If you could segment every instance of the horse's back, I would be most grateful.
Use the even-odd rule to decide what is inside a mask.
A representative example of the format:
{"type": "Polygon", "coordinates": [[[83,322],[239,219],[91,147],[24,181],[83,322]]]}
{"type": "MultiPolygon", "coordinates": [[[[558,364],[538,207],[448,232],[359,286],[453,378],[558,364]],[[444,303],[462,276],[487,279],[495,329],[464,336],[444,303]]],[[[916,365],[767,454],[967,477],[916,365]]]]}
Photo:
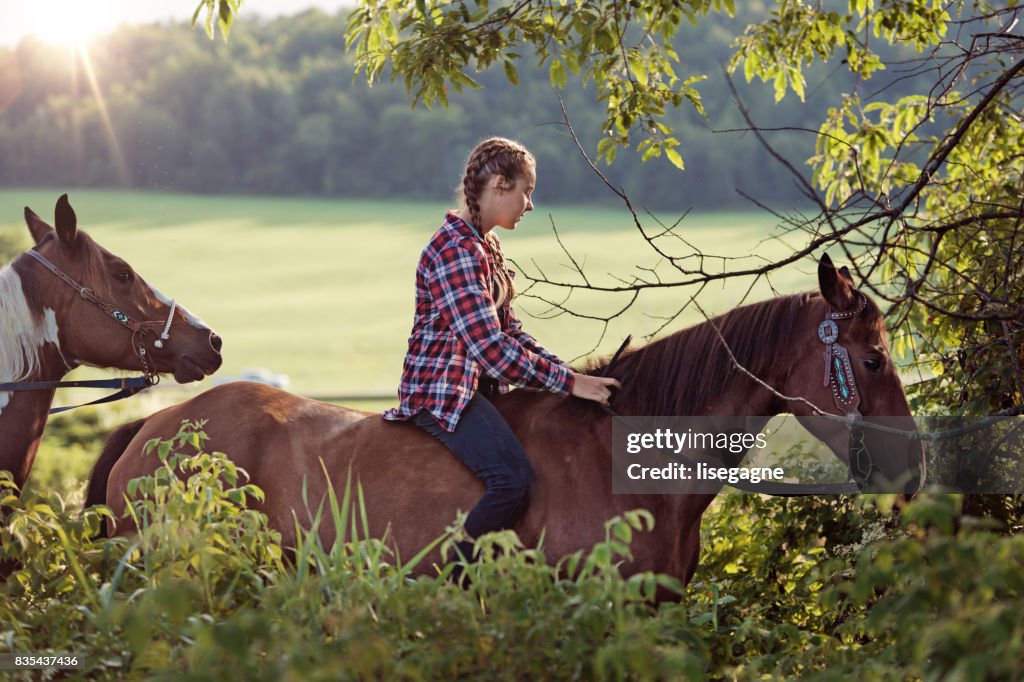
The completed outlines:
{"type": "Polygon", "coordinates": [[[373,417],[373,413],[319,402],[262,384],[251,382],[232,382],[215,387],[179,404],[168,407],[148,417],[112,468],[107,484],[107,501],[118,511],[123,505],[121,498],[127,482],[134,478],[150,474],[159,466],[159,459],[154,455],[145,456],[145,444],[154,439],[168,440],[174,437],[185,420],[203,423],[201,429],[208,437],[206,450],[224,452],[256,480],[262,469],[268,477],[274,475],[272,468],[288,470],[290,461],[316,449],[326,438],[336,438],[342,431],[363,420],[373,417]]]}
{"type": "MultiPolygon", "coordinates": [[[[328,495],[328,482],[340,497],[348,480],[361,487],[372,537],[387,537],[405,559],[441,535],[460,510],[469,511],[484,491],[484,486],[442,443],[412,424],[385,421],[381,415],[317,402],[263,385],[240,382],[221,386],[149,417],[113,469],[107,488],[107,503],[120,515],[127,481],[152,472],[158,464],[156,456],[139,457],[148,439],[173,437],[183,420],[206,420],[207,450],[225,452],[266,494],[265,502],[255,506],[267,514],[271,526],[281,532],[284,545],[294,546],[295,521],[307,529],[328,495]]],[[[597,407],[579,404],[548,394],[517,391],[496,400],[496,405],[516,432],[532,460],[537,479],[530,510],[517,527],[523,541],[530,546],[545,532],[545,546],[557,557],[603,539],[603,520],[627,508],[643,505],[627,496],[610,496],[610,461],[604,452],[611,437],[608,419],[596,427],[592,416],[584,413],[597,407]]],[[[334,539],[334,526],[327,518],[320,528],[321,539],[328,547],[334,539]]],[[[440,558],[436,551],[418,569],[423,571],[440,558]]],[[[637,545],[637,554],[649,553],[637,545]]]]}
{"type": "Polygon", "coordinates": [[[209,437],[209,448],[228,452],[233,456],[241,456],[247,445],[262,444],[281,429],[321,427],[333,433],[372,415],[373,413],[316,401],[260,383],[240,381],[227,383],[208,390],[183,403],[169,407],[150,416],[142,432],[149,438],[169,438],[175,434],[183,420],[204,421],[203,430],[209,437]]]}

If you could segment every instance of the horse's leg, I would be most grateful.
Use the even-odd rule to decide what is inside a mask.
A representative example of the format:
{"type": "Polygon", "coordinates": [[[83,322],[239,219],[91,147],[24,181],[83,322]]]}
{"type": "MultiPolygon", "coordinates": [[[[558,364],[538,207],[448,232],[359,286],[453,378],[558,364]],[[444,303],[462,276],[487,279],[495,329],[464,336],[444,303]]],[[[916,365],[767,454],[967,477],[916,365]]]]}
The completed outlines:
{"type": "MultiPolygon", "coordinates": [[[[145,420],[141,419],[134,422],[121,426],[109,436],[102,451],[91,472],[89,477],[84,508],[105,504],[107,500],[107,486],[111,470],[124,453],[129,444],[138,432],[145,424],[145,420]]],[[[113,528],[113,521],[105,521],[101,526],[98,537],[109,537],[113,528]]]]}

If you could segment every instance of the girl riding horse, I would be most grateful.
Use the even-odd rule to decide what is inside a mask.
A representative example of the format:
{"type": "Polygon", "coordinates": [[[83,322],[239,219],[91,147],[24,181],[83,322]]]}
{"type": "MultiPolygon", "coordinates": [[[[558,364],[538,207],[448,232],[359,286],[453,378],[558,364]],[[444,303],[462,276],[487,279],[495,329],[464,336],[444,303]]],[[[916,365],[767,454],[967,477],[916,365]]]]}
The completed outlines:
{"type": "MultiPolygon", "coordinates": [[[[415,316],[399,390],[400,404],[383,415],[388,420],[410,420],[439,440],[486,485],[486,491],[465,520],[465,531],[473,538],[492,531],[511,528],[527,510],[535,475],[520,441],[487,396],[508,391],[508,384],[582,398],[606,404],[617,379],[578,374],[524,331],[511,306],[514,273],[507,268],[494,227],[514,230],[525,213],[534,210],[532,196],[536,183],[535,158],[520,143],[494,136],[479,143],[469,156],[459,192],[460,208],[449,213],[422,253],[416,273],[415,316]]],[[[462,541],[457,547],[464,557],[472,557],[472,541],[462,541]]]]}

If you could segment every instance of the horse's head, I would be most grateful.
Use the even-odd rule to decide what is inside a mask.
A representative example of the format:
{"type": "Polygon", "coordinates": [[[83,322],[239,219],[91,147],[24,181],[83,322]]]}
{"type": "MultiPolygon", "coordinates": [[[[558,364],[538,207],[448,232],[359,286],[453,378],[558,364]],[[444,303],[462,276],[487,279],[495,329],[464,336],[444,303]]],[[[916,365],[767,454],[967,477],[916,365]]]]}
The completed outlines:
{"type": "Polygon", "coordinates": [[[891,430],[915,431],[915,426],[902,384],[890,356],[883,316],[875,303],[865,294],[856,289],[847,267],[836,269],[829,257],[824,254],[818,268],[820,298],[812,298],[806,315],[794,332],[793,363],[783,392],[790,396],[800,396],[823,412],[863,418],[862,425],[851,429],[841,422],[813,416],[816,412],[804,401],[790,401],[786,406],[811,433],[827,444],[838,457],[849,465],[859,483],[867,483],[870,489],[893,490],[892,482],[898,482],[900,491],[911,494],[918,489],[923,468],[923,450],[920,441],[895,434],[891,430]]]}
{"type": "Polygon", "coordinates": [[[77,218],[66,196],[57,200],[54,229],[26,206],[25,218],[34,241],[35,263],[29,262],[28,267],[38,268],[39,275],[33,278],[38,285],[34,294],[45,307],[53,309],[61,351],[67,363],[74,365],[79,363],[155,373],[172,373],[178,382],[196,381],[217,370],[221,364],[221,339],[208,327],[182,307],[165,298],[137,274],[128,263],[103,248],[77,227],[77,218]]]}

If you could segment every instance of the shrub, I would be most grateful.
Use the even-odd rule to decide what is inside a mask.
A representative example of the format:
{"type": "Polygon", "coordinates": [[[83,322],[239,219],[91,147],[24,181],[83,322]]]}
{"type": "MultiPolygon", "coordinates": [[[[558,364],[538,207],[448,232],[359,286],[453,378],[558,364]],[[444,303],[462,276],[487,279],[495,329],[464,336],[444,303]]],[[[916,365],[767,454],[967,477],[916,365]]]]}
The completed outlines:
{"type": "MultiPolygon", "coordinates": [[[[9,476],[0,474],[0,558],[19,561],[20,568],[0,588],[0,652],[79,654],[86,665],[68,678],[235,679],[581,679],[585,680],[724,679],[1013,679],[1021,676],[1020,642],[1024,640],[1024,540],[962,515],[958,497],[924,496],[893,514],[895,497],[769,499],[750,495],[723,495],[705,516],[703,564],[681,602],[652,605],[655,590],[682,591],[674,579],[646,573],[623,579],[618,566],[630,556],[630,540],[653,526],[652,515],[639,509],[607,521],[604,541],[549,566],[541,547],[525,549],[511,531],[480,538],[481,561],[464,566],[469,585],[463,590],[447,581],[451,566],[434,578],[411,578],[411,569],[427,551],[402,562],[390,549],[386,538],[369,538],[362,488],[352,480],[314,512],[314,529],[301,533],[296,547],[285,552],[265,516],[248,505],[263,496],[223,454],[206,452],[202,423],[185,423],[174,438],[147,447],[162,463],[153,475],[131,482],[130,515],[139,531],[130,537],[97,540],[94,535],[111,511],[103,506],[77,513],[55,493],[31,492],[19,495],[9,476]],[[319,522],[336,524],[337,541],[324,548],[315,529],[319,522]]],[[[458,538],[458,519],[434,545],[458,538]]],[[[17,679],[38,679],[40,671],[13,671],[17,679]]]]}
{"type": "Polygon", "coordinates": [[[304,533],[293,553],[286,557],[264,516],[246,505],[262,495],[222,453],[205,453],[201,423],[185,423],[174,438],[147,446],[163,465],[152,475],[130,483],[130,515],[139,531],[130,538],[93,539],[100,523],[111,514],[104,506],[76,514],[51,493],[18,497],[8,480],[1,500],[10,520],[0,537],[3,555],[23,565],[0,590],[0,649],[17,652],[63,652],[83,654],[88,667],[74,674],[98,678],[194,676],[213,679],[348,678],[600,679],[701,677],[707,662],[704,644],[681,606],[659,613],[649,603],[655,589],[679,589],[670,578],[646,574],[623,580],[617,566],[628,555],[631,535],[650,529],[654,519],[644,511],[632,512],[608,521],[605,541],[554,566],[547,565],[541,549],[523,549],[513,533],[494,534],[480,539],[481,560],[465,568],[470,585],[463,590],[445,580],[450,568],[436,578],[411,579],[410,568],[420,557],[399,563],[383,539],[368,538],[361,487],[350,482],[340,500],[331,494],[325,512],[341,531],[333,547],[323,547],[315,530],[304,533]]]}

